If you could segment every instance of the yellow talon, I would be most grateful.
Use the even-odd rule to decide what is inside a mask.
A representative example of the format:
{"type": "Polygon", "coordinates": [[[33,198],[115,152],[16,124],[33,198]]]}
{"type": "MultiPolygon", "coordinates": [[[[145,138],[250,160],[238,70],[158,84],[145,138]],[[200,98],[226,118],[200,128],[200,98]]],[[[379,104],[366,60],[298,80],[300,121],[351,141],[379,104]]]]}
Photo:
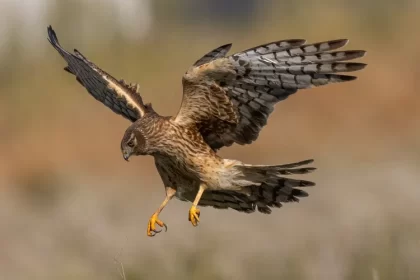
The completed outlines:
{"type": "Polygon", "coordinates": [[[189,212],[189,222],[190,220],[193,226],[197,226],[199,221],[200,211],[197,207],[193,205],[190,209],[189,212]]]}
{"type": "Polygon", "coordinates": [[[160,226],[165,228],[165,232],[167,231],[167,227],[165,223],[158,219],[158,214],[156,213],[154,213],[150,219],[148,223],[147,231],[147,235],[151,237],[155,236],[156,234],[161,232],[161,230],[156,230],[156,224],[160,226]]]}

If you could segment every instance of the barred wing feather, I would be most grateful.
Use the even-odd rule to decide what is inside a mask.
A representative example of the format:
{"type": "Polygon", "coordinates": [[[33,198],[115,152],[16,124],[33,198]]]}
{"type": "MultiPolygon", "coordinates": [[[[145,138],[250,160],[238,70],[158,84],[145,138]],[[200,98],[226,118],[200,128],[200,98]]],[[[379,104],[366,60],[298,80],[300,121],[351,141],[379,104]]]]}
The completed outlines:
{"type": "Polygon", "coordinates": [[[232,45],[233,44],[227,44],[213,50],[205,55],[201,58],[195,62],[194,66],[199,66],[203,64],[207,63],[218,58],[221,58],[226,56],[226,55],[229,51],[232,45]]]}
{"type": "Polygon", "coordinates": [[[74,55],[63,49],[59,43],[58,39],[54,30],[49,25],[48,30],[48,40],[69,65],[63,69],[76,76],[77,81],[86,88],[89,93],[97,100],[104,104],[116,113],[121,115],[133,122],[143,116],[147,110],[152,110],[149,104],[144,105],[139,92],[139,88],[138,84],[129,84],[122,80],[119,81],[107,73],[91,62],[78,51],[75,48],[74,55]]]}
{"type": "Polygon", "coordinates": [[[224,58],[231,45],[223,46],[209,53],[200,60],[204,63],[197,63],[186,72],[183,77],[183,100],[175,121],[186,124],[196,125],[206,141],[214,150],[237,143],[242,145],[248,144],[257,139],[260,131],[266,125],[268,117],[273,110],[275,104],[301,89],[354,80],[357,77],[335,73],[351,72],[363,69],[367,65],[362,63],[346,62],[364,56],[365,50],[333,51],[342,47],[348,43],[347,39],[334,40],[312,44],[305,44],[306,40],[294,39],[268,43],[224,58]]]}

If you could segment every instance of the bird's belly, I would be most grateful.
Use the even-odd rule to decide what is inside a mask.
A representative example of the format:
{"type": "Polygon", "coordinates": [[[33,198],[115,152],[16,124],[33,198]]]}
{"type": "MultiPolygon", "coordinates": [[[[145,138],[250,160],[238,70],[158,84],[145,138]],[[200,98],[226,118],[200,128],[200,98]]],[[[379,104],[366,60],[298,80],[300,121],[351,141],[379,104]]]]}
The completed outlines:
{"type": "Polygon", "coordinates": [[[213,190],[224,188],[221,186],[220,177],[221,171],[223,167],[221,159],[215,157],[203,155],[198,155],[192,158],[191,158],[187,165],[187,168],[192,176],[198,180],[201,183],[205,184],[208,189],[215,189],[213,190]]]}
{"type": "Polygon", "coordinates": [[[191,189],[198,189],[200,183],[205,184],[207,188],[213,190],[226,188],[220,175],[224,173],[221,171],[223,167],[223,160],[204,155],[198,155],[189,158],[181,157],[172,157],[168,156],[162,157],[159,161],[164,163],[168,172],[173,176],[176,181],[176,187],[178,191],[182,192],[182,190],[191,191],[191,189]]]}
{"type": "Polygon", "coordinates": [[[200,179],[196,176],[195,172],[192,172],[190,168],[175,158],[164,156],[160,156],[156,158],[156,160],[164,171],[164,183],[166,179],[166,184],[175,189],[176,189],[176,197],[182,200],[192,200],[197,192],[199,188],[200,183],[200,179]]]}

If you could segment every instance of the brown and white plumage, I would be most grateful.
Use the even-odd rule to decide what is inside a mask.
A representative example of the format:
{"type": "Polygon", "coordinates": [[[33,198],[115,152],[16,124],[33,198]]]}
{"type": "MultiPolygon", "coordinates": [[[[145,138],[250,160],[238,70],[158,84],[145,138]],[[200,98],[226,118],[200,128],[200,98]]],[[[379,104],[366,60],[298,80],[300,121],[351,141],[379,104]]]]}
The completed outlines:
{"type": "MultiPolygon", "coordinates": [[[[225,146],[229,146],[235,142],[239,144],[248,144],[257,139],[260,130],[267,122],[268,117],[273,110],[275,104],[301,89],[333,83],[353,80],[357,77],[338,74],[333,73],[356,71],[364,68],[366,64],[358,63],[341,62],[364,56],[365,51],[354,51],[326,52],[344,46],[349,40],[337,40],[313,44],[304,45],[305,40],[285,40],[264,45],[226,57],[213,60],[203,65],[191,67],[183,77],[184,91],[184,97],[180,111],[175,119],[180,122],[197,122],[201,124],[200,131],[208,144],[215,149],[225,146]]],[[[229,49],[231,45],[226,45],[212,52],[229,49]]]]}
{"type": "Polygon", "coordinates": [[[76,76],[76,80],[83,86],[84,86],[93,97],[104,104],[116,113],[121,115],[133,122],[143,116],[148,109],[150,109],[149,106],[144,104],[140,95],[138,84],[129,84],[122,80],[119,81],[98,67],[81,54],[78,50],[74,49],[74,54],[69,53],[60,46],[59,42],[54,30],[50,26],[48,29],[48,40],[69,65],[64,68],[64,70],[76,76]]]}
{"type": "Polygon", "coordinates": [[[228,56],[230,44],[222,46],[208,53],[198,60],[183,76],[183,97],[181,106],[177,115],[173,117],[163,117],[156,113],[149,104],[144,104],[139,92],[137,84],[128,84],[122,80],[119,81],[98,67],[76,50],[73,54],[66,51],[59,45],[55,32],[49,26],[47,38],[69,65],[64,69],[73,74],[92,96],[134,123],[126,130],[121,143],[121,150],[126,161],[132,155],[152,155],[155,159],[156,167],[163,181],[167,195],[165,200],[149,221],[147,235],[155,235],[157,225],[166,226],[157,216],[173,196],[193,202],[189,215],[190,222],[197,226],[200,212],[195,206],[200,205],[224,209],[229,208],[248,213],[258,210],[263,213],[270,213],[272,207],[281,207],[282,203],[298,201],[299,197],[305,197],[308,193],[296,188],[314,186],[314,182],[287,178],[283,176],[294,174],[305,174],[316,169],[303,166],[309,164],[312,160],[303,161],[290,164],[269,166],[263,165],[249,165],[235,160],[223,159],[217,155],[217,150],[224,146],[229,146],[235,143],[243,145],[248,144],[257,139],[276,103],[301,89],[354,80],[354,76],[345,75],[336,73],[358,71],[366,66],[362,63],[346,62],[363,56],[365,51],[333,51],[344,46],[349,40],[335,40],[312,44],[305,44],[305,40],[298,39],[278,41],[256,47],[228,56]]]}

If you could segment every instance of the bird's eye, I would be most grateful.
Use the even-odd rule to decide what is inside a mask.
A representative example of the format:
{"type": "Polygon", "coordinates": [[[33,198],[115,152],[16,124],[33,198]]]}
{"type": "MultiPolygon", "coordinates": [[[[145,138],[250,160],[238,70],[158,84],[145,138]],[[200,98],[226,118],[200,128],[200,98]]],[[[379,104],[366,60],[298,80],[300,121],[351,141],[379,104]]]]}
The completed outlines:
{"type": "Polygon", "coordinates": [[[135,142],[131,141],[127,143],[128,146],[132,148],[133,146],[134,148],[134,143],[135,142]]]}

